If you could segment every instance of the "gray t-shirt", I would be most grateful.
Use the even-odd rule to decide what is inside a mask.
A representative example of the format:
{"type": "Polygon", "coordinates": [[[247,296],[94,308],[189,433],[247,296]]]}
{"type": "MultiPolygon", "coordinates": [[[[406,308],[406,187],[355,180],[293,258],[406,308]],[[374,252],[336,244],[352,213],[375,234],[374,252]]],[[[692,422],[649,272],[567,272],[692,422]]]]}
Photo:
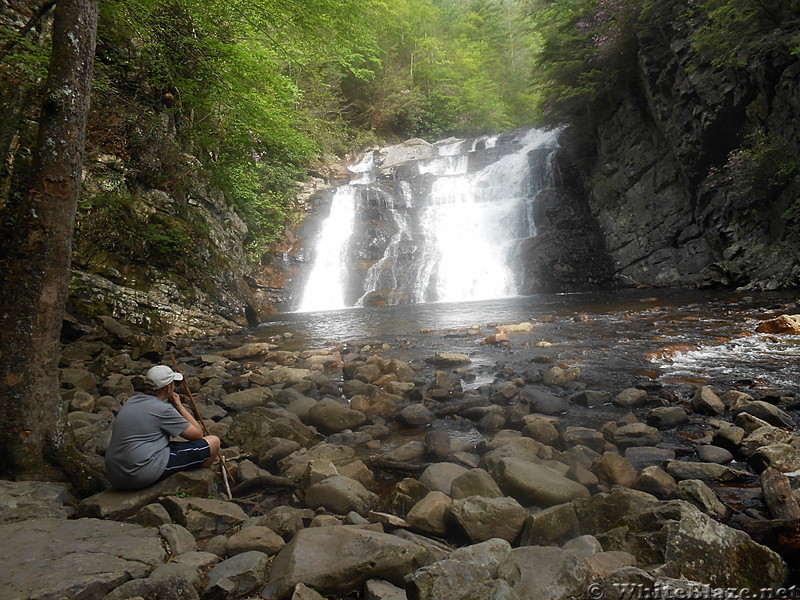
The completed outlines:
{"type": "Polygon", "coordinates": [[[168,442],[171,437],[178,436],[190,426],[186,420],[172,405],[151,395],[139,393],[133,396],[124,403],[113,424],[111,440],[105,455],[106,474],[111,484],[118,489],[134,489],[146,487],[155,482],[162,474],[169,458],[168,442]]]}

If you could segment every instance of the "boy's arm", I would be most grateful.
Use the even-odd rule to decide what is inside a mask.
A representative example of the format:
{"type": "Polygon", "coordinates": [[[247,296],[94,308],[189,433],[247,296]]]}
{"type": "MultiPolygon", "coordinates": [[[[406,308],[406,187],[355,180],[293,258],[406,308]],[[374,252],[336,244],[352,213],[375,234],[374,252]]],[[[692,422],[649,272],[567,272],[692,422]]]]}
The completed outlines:
{"type": "Polygon", "coordinates": [[[194,440],[203,438],[203,431],[196,419],[186,407],[182,403],[178,394],[174,392],[169,396],[168,400],[189,424],[189,427],[180,434],[180,436],[188,440],[194,440]]]}

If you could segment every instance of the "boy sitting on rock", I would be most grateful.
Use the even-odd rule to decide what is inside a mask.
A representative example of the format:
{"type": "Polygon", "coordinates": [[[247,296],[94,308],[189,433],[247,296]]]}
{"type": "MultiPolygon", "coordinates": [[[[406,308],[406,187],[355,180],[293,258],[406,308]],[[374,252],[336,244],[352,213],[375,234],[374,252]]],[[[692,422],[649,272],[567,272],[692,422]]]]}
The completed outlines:
{"type": "Polygon", "coordinates": [[[179,471],[208,467],[214,462],[220,447],[219,437],[212,435],[204,436],[201,428],[196,420],[184,406],[174,388],[174,381],[183,381],[183,375],[164,365],[157,365],[148,370],[146,378],[147,382],[154,390],[153,394],[138,393],[127,400],[119,412],[113,426],[110,444],[105,455],[106,476],[113,487],[121,490],[145,488],[179,471]],[[170,438],[178,436],[185,438],[187,442],[171,442],[170,438]]]}

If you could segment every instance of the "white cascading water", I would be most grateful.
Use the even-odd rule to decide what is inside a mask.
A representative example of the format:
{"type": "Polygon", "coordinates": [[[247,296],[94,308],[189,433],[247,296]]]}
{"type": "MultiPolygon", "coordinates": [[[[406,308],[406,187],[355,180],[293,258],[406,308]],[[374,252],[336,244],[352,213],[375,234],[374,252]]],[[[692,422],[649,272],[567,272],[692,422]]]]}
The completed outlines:
{"type": "MultiPolygon", "coordinates": [[[[517,295],[517,284],[511,259],[520,240],[534,236],[532,205],[537,192],[552,185],[551,167],[545,165],[532,174],[529,156],[534,149],[549,150],[543,154],[553,156],[560,131],[532,129],[518,136],[512,152],[506,152],[482,169],[470,172],[470,154],[497,148],[499,136],[484,136],[468,142],[461,140],[437,145],[438,156],[417,162],[417,176],[433,180],[427,187],[405,181],[392,181],[383,187],[377,182],[371,154],[352,170],[363,174],[357,180],[336,190],[330,212],[315,246],[315,258],[298,311],[326,310],[365,305],[370,294],[382,293],[386,304],[483,300],[517,295]],[[347,274],[354,261],[348,250],[361,203],[368,206],[367,187],[373,191],[372,209],[379,194],[383,217],[379,229],[391,232],[383,239],[383,257],[371,260],[360,287],[360,297],[346,299],[347,274]]],[[[367,226],[372,227],[374,222],[366,220],[367,226]]]]}
{"type": "Polygon", "coordinates": [[[337,188],[332,201],[330,214],[326,220],[319,238],[316,243],[316,258],[303,293],[298,310],[302,312],[332,310],[346,307],[344,292],[344,282],[345,272],[342,268],[348,240],[352,234],[355,215],[356,199],[359,187],[374,182],[374,154],[370,151],[359,164],[349,168],[359,176],[347,185],[337,188]]]}

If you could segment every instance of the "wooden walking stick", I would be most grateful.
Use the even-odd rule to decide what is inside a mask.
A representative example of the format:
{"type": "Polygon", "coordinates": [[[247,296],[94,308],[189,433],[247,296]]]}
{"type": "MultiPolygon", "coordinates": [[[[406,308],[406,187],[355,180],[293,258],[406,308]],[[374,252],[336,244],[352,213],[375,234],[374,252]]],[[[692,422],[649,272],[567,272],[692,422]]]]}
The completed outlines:
{"type": "MultiPolygon", "coordinates": [[[[185,377],[183,379],[183,386],[190,401],[192,411],[200,425],[204,435],[210,435],[209,431],[194,399],[185,377]]],[[[223,455],[219,452],[218,457],[221,463],[222,469],[223,480],[229,500],[233,497],[228,479],[235,480],[229,468],[223,455]]],[[[169,354],[173,364],[173,370],[178,373],[182,374],[179,368],[176,360],[173,354],[169,354]]]]}

